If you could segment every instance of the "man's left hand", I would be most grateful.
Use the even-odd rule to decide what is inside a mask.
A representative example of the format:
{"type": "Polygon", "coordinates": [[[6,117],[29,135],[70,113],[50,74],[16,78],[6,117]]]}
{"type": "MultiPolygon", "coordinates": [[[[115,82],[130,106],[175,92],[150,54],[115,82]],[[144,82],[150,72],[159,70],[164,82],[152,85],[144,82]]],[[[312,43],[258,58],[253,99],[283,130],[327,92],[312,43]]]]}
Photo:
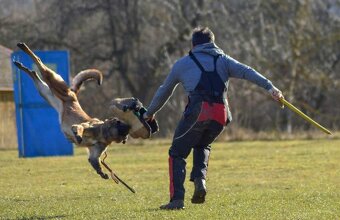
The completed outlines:
{"type": "Polygon", "coordinates": [[[274,86],[269,90],[268,90],[271,95],[273,99],[279,102],[281,106],[281,108],[284,108],[284,106],[280,101],[280,99],[284,98],[283,94],[282,93],[279,89],[274,86]]]}

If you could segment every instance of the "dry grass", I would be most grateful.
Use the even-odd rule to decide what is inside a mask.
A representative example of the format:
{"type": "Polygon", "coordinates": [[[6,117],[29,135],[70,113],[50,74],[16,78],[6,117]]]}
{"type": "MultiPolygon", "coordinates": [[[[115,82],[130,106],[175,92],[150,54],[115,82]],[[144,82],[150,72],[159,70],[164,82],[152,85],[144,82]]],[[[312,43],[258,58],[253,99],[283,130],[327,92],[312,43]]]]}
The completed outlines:
{"type": "Polygon", "coordinates": [[[219,138],[219,140],[224,141],[242,141],[265,140],[310,140],[323,139],[327,139],[331,140],[340,139],[340,132],[336,131],[332,131],[332,135],[326,134],[319,130],[308,130],[310,131],[295,130],[292,134],[286,133],[288,132],[272,131],[255,132],[249,129],[239,127],[234,129],[228,128],[223,132],[219,138]]]}
{"type": "MultiPolygon", "coordinates": [[[[300,140],[278,141],[220,142],[213,145],[209,165],[207,202],[202,205],[195,205],[190,203],[193,187],[191,182],[186,181],[186,209],[182,211],[161,211],[158,207],[169,200],[167,154],[170,141],[164,140],[156,140],[124,145],[114,145],[109,149],[107,161],[120,177],[138,191],[134,195],[122,186],[101,179],[89,166],[85,149],[76,148],[74,157],[59,157],[24,159],[17,158],[17,152],[13,150],[0,151],[0,219],[307,219],[340,219],[340,214],[340,140],[300,140]]],[[[192,156],[188,157],[188,176],[192,165],[192,156]]]]}

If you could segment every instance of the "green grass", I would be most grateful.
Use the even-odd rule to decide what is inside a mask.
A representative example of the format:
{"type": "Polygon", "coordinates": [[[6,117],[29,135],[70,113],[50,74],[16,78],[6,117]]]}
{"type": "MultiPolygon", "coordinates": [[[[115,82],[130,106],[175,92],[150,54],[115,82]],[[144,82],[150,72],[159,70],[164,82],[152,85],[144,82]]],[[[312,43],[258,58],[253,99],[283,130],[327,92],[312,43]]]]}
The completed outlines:
{"type": "MultiPolygon", "coordinates": [[[[206,204],[196,205],[190,203],[193,187],[192,182],[186,181],[186,209],[182,211],[163,211],[158,209],[159,205],[168,202],[168,179],[167,154],[170,141],[148,141],[130,145],[115,144],[109,148],[107,161],[120,177],[138,191],[134,195],[121,184],[117,185],[111,181],[104,181],[93,171],[87,161],[87,154],[85,148],[75,148],[75,157],[59,157],[24,159],[18,159],[16,151],[0,151],[0,219],[340,219],[340,140],[298,140],[294,141],[264,141],[217,143],[213,147],[210,159],[207,184],[209,189],[206,204]]],[[[192,157],[188,157],[188,176],[190,172],[192,157]]]]}

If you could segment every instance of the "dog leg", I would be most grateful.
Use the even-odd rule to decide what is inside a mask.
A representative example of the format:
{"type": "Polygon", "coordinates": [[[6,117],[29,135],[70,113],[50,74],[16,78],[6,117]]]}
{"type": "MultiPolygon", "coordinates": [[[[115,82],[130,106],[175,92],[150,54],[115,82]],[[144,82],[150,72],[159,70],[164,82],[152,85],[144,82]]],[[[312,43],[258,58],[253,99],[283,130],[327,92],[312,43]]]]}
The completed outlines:
{"type": "Polygon", "coordinates": [[[70,90],[68,86],[61,76],[56,73],[45,65],[43,63],[39,57],[35,55],[31,49],[24,43],[19,43],[16,45],[32,58],[35,63],[40,71],[44,81],[45,81],[55,95],[59,97],[60,99],[65,100],[65,98],[69,98],[69,92],[70,90]]]}
{"type": "Polygon", "coordinates": [[[62,104],[60,100],[56,97],[55,97],[47,84],[43,81],[41,79],[37,73],[37,72],[31,70],[26,67],[21,63],[17,61],[14,61],[14,65],[21,70],[27,73],[33,80],[35,86],[41,96],[55,109],[59,112],[61,112],[62,108],[62,104]]]}
{"type": "Polygon", "coordinates": [[[76,124],[78,125],[72,125],[71,129],[77,142],[77,144],[80,144],[82,142],[82,138],[84,130],[84,127],[82,125],[76,124]]]}
{"type": "Polygon", "coordinates": [[[129,131],[131,127],[131,126],[128,125],[118,120],[117,123],[118,136],[119,136],[118,140],[116,140],[116,144],[117,143],[123,142],[121,143],[125,144],[128,138],[129,131]]]}
{"type": "Polygon", "coordinates": [[[103,179],[109,179],[109,176],[105,173],[103,171],[101,167],[99,161],[100,163],[100,157],[102,153],[106,150],[106,145],[100,144],[99,143],[87,148],[89,149],[89,161],[92,166],[103,179]]]}

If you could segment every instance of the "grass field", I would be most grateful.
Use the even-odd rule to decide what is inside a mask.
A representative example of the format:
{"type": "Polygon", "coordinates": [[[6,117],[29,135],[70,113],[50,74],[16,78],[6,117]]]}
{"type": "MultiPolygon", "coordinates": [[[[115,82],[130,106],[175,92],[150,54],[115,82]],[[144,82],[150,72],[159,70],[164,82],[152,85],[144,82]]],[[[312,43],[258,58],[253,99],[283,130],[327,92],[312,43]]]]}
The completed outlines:
{"type": "MultiPolygon", "coordinates": [[[[114,145],[109,148],[107,161],[120,177],[138,191],[134,195],[122,185],[116,185],[112,180],[104,181],[91,169],[87,161],[87,156],[85,148],[75,148],[75,157],[60,157],[25,159],[18,159],[16,151],[0,150],[0,219],[340,219],[340,140],[296,140],[294,141],[263,141],[218,143],[214,144],[210,160],[207,184],[208,188],[207,202],[203,205],[195,205],[190,203],[193,187],[191,182],[186,181],[186,209],[182,211],[163,211],[158,209],[159,205],[168,202],[168,170],[167,163],[168,141],[149,141],[131,145],[114,145]]],[[[190,173],[192,157],[188,158],[188,174],[190,173]]]]}

